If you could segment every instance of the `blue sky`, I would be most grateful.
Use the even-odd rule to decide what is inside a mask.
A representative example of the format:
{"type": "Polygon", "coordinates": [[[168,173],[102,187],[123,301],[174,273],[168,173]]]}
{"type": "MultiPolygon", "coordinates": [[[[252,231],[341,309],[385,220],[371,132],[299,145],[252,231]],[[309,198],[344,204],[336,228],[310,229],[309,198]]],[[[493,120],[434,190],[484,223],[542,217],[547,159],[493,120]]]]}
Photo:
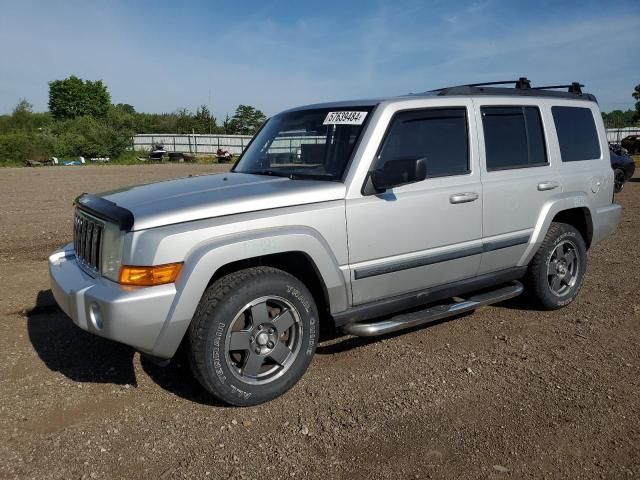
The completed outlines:
{"type": "Polygon", "coordinates": [[[243,1],[121,2],[0,0],[0,113],[10,112],[21,97],[29,99],[37,110],[47,110],[48,81],[74,75],[87,79],[101,79],[107,83],[114,103],[130,103],[139,111],[162,112],[208,104],[219,118],[232,112],[239,103],[255,105],[269,115],[291,106],[328,100],[396,95],[455,84],[516,78],[524,74],[538,84],[581,81],[598,97],[603,110],[632,108],[631,91],[640,81],[640,64],[637,49],[640,44],[640,12],[636,1],[546,1],[530,2],[487,0],[471,1],[333,1],[243,1]]]}

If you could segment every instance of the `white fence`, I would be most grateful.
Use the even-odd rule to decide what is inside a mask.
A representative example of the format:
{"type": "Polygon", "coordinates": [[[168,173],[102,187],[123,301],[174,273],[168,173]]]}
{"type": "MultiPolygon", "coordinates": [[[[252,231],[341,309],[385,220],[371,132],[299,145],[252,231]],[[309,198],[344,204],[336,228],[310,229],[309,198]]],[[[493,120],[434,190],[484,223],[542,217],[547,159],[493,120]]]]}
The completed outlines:
{"type": "MultiPolygon", "coordinates": [[[[238,155],[242,153],[253,137],[249,135],[208,135],[204,134],[186,135],[160,134],[140,134],[133,137],[133,149],[138,150],[152,150],[157,145],[163,145],[167,152],[187,152],[197,154],[215,154],[219,148],[229,151],[232,155],[238,155]]],[[[325,136],[289,136],[285,137],[279,137],[269,146],[269,153],[294,153],[300,149],[302,144],[321,144],[326,142],[325,136]]]]}
{"type": "Polygon", "coordinates": [[[606,130],[607,136],[607,141],[611,143],[620,143],[622,139],[630,135],[640,135],[640,128],[636,127],[628,127],[624,128],[610,128],[606,130]]]}
{"type": "Polygon", "coordinates": [[[133,137],[133,148],[136,150],[153,150],[156,145],[163,145],[166,151],[171,152],[187,152],[197,154],[215,154],[219,148],[229,151],[233,155],[240,155],[253,137],[249,135],[204,135],[198,134],[186,135],[164,134],[140,134],[133,137]]]}

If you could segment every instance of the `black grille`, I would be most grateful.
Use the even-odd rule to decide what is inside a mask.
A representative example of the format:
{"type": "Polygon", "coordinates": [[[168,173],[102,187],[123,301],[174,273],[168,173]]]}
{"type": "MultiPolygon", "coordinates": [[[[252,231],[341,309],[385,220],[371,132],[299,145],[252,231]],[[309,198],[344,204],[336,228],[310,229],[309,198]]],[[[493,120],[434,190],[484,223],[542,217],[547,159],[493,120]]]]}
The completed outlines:
{"type": "Polygon", "coordinates": [[[78,210],[76,210],[74,222],[74,233],[73,238],[76,257],[84,266],[96,271],[100,270],[101,244],[103,228],[102,223],[78,210]]]}

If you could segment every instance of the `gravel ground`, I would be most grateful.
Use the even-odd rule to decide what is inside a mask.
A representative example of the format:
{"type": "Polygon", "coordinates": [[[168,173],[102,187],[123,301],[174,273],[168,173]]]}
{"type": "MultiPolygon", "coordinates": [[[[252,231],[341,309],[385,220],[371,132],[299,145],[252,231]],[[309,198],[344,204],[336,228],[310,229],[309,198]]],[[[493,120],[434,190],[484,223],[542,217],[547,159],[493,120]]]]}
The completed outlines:
{"type": "Polygon", "coordinates": [[[626,207],[618,234],[589,251],[589,269],[582,292],[572,306],[557,312],[540,312],[520,298],[426,328],[377,339],[327,338],[320,344],[316,358],[301,382],[283,397],[257,408],[236,409],[219,405],[203,392],[180,357],[163,369],[142,361],[131,349],[82,332],[53,305],[48,286],[46,258],[50,251],[70,240],[73,197],[84,191],[98,191],[128,184],[225,169],[221,166],[187,165],[0,169],[0,282],[3,286],[0,314],[0,478],[72,479],[77,478],[350,478],[628,478],[640,475],[640,349],[638,279],[640,216],[640,178],[629,184],[617,200],[626,207]]]}

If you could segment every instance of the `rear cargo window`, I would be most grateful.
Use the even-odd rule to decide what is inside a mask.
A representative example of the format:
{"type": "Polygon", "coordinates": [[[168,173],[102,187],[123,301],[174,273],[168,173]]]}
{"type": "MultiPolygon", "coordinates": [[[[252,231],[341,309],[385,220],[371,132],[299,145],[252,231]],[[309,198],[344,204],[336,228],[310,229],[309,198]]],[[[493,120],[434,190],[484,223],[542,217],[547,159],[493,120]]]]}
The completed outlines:
{"type": "Polygon", "coordinates": [[[575,107],[553,106],[552,112],[558,137],[562,161],[565,162],[599,159],[601,155],[599,140],[596,127],[592,113],[589,108],[575,107]]]}
{"type": "Polygon", "coordinates": [[[485,142],[486,156],[486,166],[488,171],[548,165],[547,159],[545,141],[540,114],[538,107],[520,106],[481,107],[485,142]]]}

